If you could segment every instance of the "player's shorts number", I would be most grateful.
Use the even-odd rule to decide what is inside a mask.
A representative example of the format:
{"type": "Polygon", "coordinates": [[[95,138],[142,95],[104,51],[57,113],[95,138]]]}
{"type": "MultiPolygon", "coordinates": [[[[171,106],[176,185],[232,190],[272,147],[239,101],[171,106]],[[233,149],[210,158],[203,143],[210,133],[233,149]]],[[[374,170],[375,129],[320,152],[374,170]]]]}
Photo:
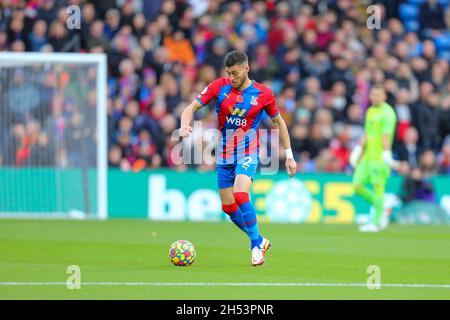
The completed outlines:
{"type": "Polygon", "coordinates": [[[252,163],[252,158],[249,156],[248,156],[244,158],[244,163],[243,161],[242,167],[247,170],[249,168],[251,161],[252,163]]]}

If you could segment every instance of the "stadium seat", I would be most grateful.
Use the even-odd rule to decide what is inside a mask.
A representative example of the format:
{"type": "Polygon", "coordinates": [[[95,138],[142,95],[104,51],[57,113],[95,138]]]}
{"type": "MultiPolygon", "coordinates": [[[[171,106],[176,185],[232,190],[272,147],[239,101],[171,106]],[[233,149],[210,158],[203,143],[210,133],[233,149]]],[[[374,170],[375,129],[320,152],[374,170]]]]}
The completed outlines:
{"type": "Polygon", "coordinates": [[[437,58],[443,60],[445,60],[450,63],[450,51],[444,51],[439,53],[438,52],[437,58]]]}
{"type": "Polygon", "coordinates": [[[408,0],[407,2],[414,5],[419,6],[423,3],[427,1],[425,0],[408,0]]]}
{"type": "Polygon", "coordinates": [[[436,47],[437,51],[445,51],[450,49],[450,33],[447,33],[440,36],[434,38],[434,40],[436,47]]]}
{"type": "Polygon", "coordinates": [[[408,20],[404,22],[405,28],[407,32],[411,31],[415,32],[419,32],[418,31],[420,27],[419,22],[415,20],[408,20]]]}
{"type": "Polygon", "coordinates": [[[399,13],[400,17],[404,22],[415,19],[418,19],[419,15],[419,8],[417,5],[407,4],[409,3],[404,3],[399,6],[399,13]]]}
{"type": "MultiPolygon", "coordinates": [[[[407,0],[407,3],[414,5],[419,6],[427,1],[425,0],[407,0]]],[[[450,4],[450,0],[437,0],[438,4],[439,4],[444,7],[449,5],[450,4]]]]}
{"type": "Polygon", "coordinates": [[[438,3],[443,6],[446,7],[450,5],[450,0],[438,0],[438,3]]]}

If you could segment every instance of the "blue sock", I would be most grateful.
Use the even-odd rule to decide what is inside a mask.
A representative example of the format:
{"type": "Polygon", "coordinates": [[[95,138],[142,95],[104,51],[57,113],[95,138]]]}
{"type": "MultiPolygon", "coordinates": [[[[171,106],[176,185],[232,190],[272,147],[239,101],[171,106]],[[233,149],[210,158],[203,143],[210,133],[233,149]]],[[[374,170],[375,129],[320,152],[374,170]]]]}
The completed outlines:
{"type": "Polygon", "coordinates": [[[241,210],[244,223],[247,229],[247,234],[251,241],[251,248],[254,248],[255,246],[259,246],[262,241],[262,238],[259,231],[257,220],[256,213],[253,206],[248,198],[248,193],[235,193],[235,196],[241,210]]]}
{"type": "Polygon", "coordinates": [[[222,205],[222,210],[229,215],[231,221],[240,229],[247,234],[247,229],[244,222],[241,211],[240,211],[239,207],[235,202],[234,204],[228,205],[222,205]]]}
{"type": "Polygon", "coordinates": [[[244,232],[248,235],[248,231],[243,220],[242,214],[239,209],[238,210],[230,215],[230,220],[239,228],[244,232]]]}

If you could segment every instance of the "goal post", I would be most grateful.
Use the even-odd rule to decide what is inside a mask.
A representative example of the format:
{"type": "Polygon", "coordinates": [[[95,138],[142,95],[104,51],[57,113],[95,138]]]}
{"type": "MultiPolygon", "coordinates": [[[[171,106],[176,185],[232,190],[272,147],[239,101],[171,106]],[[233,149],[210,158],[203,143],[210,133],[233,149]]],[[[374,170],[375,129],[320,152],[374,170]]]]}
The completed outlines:
{"type": "Polygon", "coordinates": [[[71,53],[26,53],[0,52],[0,217],[49,217],[106,219],[108,215],[107,206],[107,172],[108,168],[107,155],[107,59],[105,54],[71,53]]]}

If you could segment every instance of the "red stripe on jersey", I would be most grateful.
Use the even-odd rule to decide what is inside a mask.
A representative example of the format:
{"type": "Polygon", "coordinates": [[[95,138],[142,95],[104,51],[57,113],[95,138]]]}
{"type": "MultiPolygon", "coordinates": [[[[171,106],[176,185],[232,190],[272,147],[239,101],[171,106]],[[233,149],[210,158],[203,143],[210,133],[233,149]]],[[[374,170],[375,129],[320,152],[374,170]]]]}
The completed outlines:
{"type": "Polygon", "coordinates": [[[254,86],[261,91],[261,101],[263,108],[270,117],[273,117],[280,113],[276,102],[275,96],[271,89],[257,82],[255,82],[254,86]]]}
{"type": "Polygon", "coordinates": [[[228,78],[222,77],[223,78],[216,79],[203,89],[203,90],[197,97],[201,102],[204,105],[208,104],[210,101],[216,99],[218,94],[219,94],[221,88],[224,86],[231,84],[231,82],[228,78]]]}

